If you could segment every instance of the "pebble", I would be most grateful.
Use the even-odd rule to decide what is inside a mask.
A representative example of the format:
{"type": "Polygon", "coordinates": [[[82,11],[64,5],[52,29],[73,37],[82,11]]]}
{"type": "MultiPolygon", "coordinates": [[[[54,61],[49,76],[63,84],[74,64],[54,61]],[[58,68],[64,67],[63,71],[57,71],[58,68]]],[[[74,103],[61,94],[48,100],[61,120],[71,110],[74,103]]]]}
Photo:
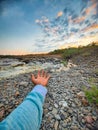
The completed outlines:
{"type": "Polygon", "coordinates": [[[18,84],[21,86],[27,87],[28,83],[29,82],[22,81],[18,84]]]}
{"type": "Polygon", "coordinates": [[[52,112],[54,115],[57,114],[58,110],[54,108],[53,108],[52,112]]]}
{"type": "Polygon", "coordinates": [[[85,93],[81,91],[78,93],[77,92],[77,97],[81,99],[81,98],[85,97],[85,93]]]}
{"type": "Polygon", "coordinates": [[[16,97],[20,95],[19,91],[16,91],[15,94],[16,97]]]}
{"type": "Polygon", "coordinates": [[[57,120],[61,120],[61,119],[60,115],[56,114],[55,117],[57,120]]]}
{"type": "MultiPolygon", "coordinates": [[[[48,65],[48,68],[46,68],[47,72],[50,72],[52,76],[47,87],[48,91],[43,108],[44,108],[43,113],[42,124],[40,130],[89,130],[89,128],[88,127],[91,127],[91,124],[96,122],[98,119],[98,111],[96,107],[95,109],[95,106],[88,104],[86,98],[85,99],[85,94],[82,89],[82,85],[89,87],[89,85],[87,81],[90,75],[89,71],[82,65],[81,67],[73,65],[73,63],[68,65],[69,68],[64,67],[60,62],[54,62],[56,61],[51,58],[45,59],[40,59],[39,57],[38,62],[39,66],[40,65],[44,64],[43,66],[45,67],[48,65]],[[47,61],[52,63],[50,65],[48,64],[45,65],[47,61]],[[86,123],[90,125],[89,126],[87,127],[86,123]],[[89,116],[91,117],[86,117],[89,116]]],[[[0,120],[3,120],[10,112],[14,110],[16,106],[21,103],[28,93],[32,90],[33,86],[34,86],[30,80],[30,73],[27,74],[22,74],[15,77],[16,78],[12,77],[2,80],[0,80],[0,112],[1,116],[0,120]],[[2,86],[6,85],[6,89],[2,86]],[[4,111],[2,111],[2,108],[4,108],[4,111]],[[5,110],[6,107],[6,112],[5,110]]],[[[36,60],[34,60],[34,65],[36,62],[36,60]]],[[[31,61],[32,65],[33,60],[31,61]]],[[[36,74],[36,70],[34,73],[36,74]]],[[[28,62],[27,65],[29,65],[28,62]]]]}
{"type": "Polygon", "coordinates": [[[57,108],[58,108],[58,106],[55,102],[54,107],[57,108]]]}
{"type": "Polygon", "coordinates": [[[68,105],[66,101],[61,101],[60,100],[59,105],[64,107],[68,107],[68,105]]]}
{"type": "Polygon", "coordinates": [[[59,122],[57,120],[54,124],[54,129],[57,130],[58,130],[58,128],[59,122]]]}

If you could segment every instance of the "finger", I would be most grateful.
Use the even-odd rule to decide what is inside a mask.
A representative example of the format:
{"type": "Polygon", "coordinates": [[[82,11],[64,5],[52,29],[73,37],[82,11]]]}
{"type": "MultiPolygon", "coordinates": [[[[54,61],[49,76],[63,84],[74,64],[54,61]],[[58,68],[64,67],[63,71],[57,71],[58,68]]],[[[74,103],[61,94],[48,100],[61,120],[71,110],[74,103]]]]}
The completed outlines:
{"type": "Polygon", "coordinates": [[[47,76],[47,80],[49,80],[51,76],[48,74],[47,76]]]}
{"type": "Polygon", "coordinates": [[[43,71],[42,69],[41,76],[44,77],[45,71],[44,73],[44,69],[43,71]]]}
{"type": "Polygon", "coordinates": [[[37,76],[38,77],[40,77],[40,71],[39,69],[37,76]]]}
{"type": "Polygon", "coordinates": [[[44,73],[44,77],[47,78],[47,72],[45,71],[44,73]]]}
{"type": "Polygon", "coordinates": [[[33,83],[35,81],[35,77],[33,73],[31,76],[33,83]]]}

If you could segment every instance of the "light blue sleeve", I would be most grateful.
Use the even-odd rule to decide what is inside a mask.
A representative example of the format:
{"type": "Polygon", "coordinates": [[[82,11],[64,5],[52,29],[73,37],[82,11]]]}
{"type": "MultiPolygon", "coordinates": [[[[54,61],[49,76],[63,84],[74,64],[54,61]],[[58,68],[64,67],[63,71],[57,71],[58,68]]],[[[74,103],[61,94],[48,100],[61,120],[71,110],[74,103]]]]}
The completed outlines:
{"type": "Polygon", "coordinates": [[[41,85],[36,85],[33,90],[29,93],[22,103],[5,119],[1,122],[0,123],[0,130],[39,130],[42,118],[43,110],[43,105],[46,94],[47,93],[47,89],[41,85]]]}

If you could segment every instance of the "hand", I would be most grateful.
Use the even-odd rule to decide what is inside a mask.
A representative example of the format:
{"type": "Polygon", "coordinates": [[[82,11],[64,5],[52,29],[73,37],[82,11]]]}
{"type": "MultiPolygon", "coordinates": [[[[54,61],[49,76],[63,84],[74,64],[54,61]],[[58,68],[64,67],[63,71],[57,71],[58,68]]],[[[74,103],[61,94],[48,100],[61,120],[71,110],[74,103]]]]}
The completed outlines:
{"type": "Polygon", "coordinates": [[[35,78],[35,77],[32,73],[31,79],[32,81],[35,85],[40,84],[44,86],[46,86],[48,83],[48,81],[50,77],[49,73],[48,75],[43,69],[42,72],[38,71],[37,78],[35,78]]]}

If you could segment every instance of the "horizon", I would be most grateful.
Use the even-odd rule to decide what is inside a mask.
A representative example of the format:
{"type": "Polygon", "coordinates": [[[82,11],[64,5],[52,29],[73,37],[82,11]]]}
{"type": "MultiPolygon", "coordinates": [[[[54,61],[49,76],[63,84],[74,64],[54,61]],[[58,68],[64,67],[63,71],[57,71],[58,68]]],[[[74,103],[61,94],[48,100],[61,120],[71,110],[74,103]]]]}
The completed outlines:
{"type": "Polygon", "coordinates": [[[60,0],[62,1],[54,0],[27,0],[29,1],[23,0],[18,1],[16,0],[3,0],[1,1],[0,2],[0,55],[19,55],[40,54],[44,54],[57,49],[61,49],[73,46],[77,47],[78,46],[84,46],[89,44],[93,42],[98,42],[98,1],[96,0],[88,0],[84,1],[80,0],[70,0],[72,1],[66,0],[60,0]]]}

